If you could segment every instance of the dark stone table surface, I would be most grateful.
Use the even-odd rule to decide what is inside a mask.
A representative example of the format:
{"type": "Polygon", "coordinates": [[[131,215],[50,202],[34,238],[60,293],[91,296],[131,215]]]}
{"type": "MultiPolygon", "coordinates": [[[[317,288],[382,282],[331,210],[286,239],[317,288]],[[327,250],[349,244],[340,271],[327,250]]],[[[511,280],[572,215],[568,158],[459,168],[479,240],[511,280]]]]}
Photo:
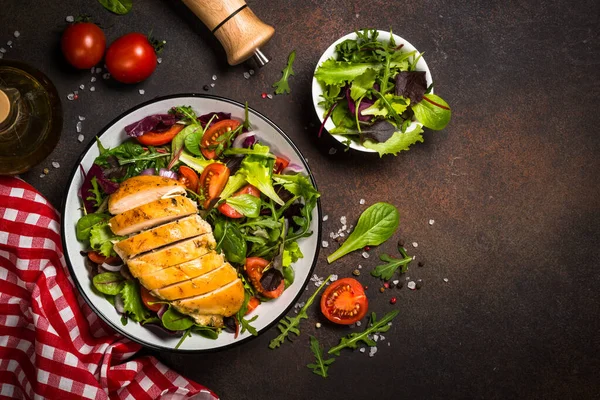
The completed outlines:
{"type": "Polygon", "coordinates": [[[328,325],[315,329],[321,313],[313,307],[298,339],[272,352],[267,346],[276,333],[275,327],[247,344],[219,353],[188,355],[151,352],[178,371],[210,387],[225,399],[330,399],[391,398],[564,399],[600,398],[600,100],[600,5],[596,0],[566,1],[419,1],[249,0],[249,4],[258,16],[276,28],[275,36],[264,49],[273,60],[248,80],[243,75],[250,66],[228,67],[220,45],[180,2],[161,0],[133,0],[134,10],[127,16],[110,15],[97,1],[69,0],[46,2],[27,0],[2,0],[0,4],[0,47],[14,40],[4,58],[24,61],[46,73],[55,84],[63,101],[65,124],[59,144],[47,160],[23,176],[59,208],[71,170],[85,146],[113,118],[132,107],[159,95],[202,91],[214,73],[218,78],[209,93],[245,102],[274,120],[294,141],[308,159],[322,194],[322,206],[329,219],[324,225],[324,236],[339,228],[342,215],[353,225],[366,205],[385,200],[398,206],[402,224],[393,239],[372,251],[368,261],[354,253],[329,266],[325,259],[331,248],[322,250],[316,273],[349,276],[359,263],[363,265],[360,281],[369,286],[370,309],[380,315],[396,307],[401,312],[374,356],[345,350],[331,368],[327,380],[313,374],[304,366],[313,360],[307,337],[313,333],[329,348],[343,335],[354,330],[328,325]],[[398,156],[382,158],[356,152],[328,154],[335,142],[327,135],[317,140],[318,122],[311,104],[310,83],[317,59],[333,40],[353,30],[366,27],[391,29],[423,51],[433,75],[436,91],[452,105],[453,119],[445,131],[426,131],[425,142],[398,156]],[[58,46],[66,15],[88,14],[105,27],[108,42],[129,31],[150,32],[168,41],[160,66],[150,79],[137,85],[123,86],[99,79],[90,93],[90,71],[75,72],[64,65],[58,46]],[[406,276],[424,281],[422,290],[397,289],[379,293],[379,282],[367,273],[377,264],[378,254],[394,252],[397,239],[402,239],[424,267],[412,266],[406,276]],[[279,77],[289,52],[297,51],[291,95],[260,98],[279,77]],[[81,84],[87,85],[77,101],[68,101],[66,96],[81,84]],[[76,121],[83,115],[84,143],[77,142],[76,121]],[[40,179],[43,168],[51,169],[48,175],[40,179]],[[392,295],[399,299],[395,305],[388,304],[392,295]]]}

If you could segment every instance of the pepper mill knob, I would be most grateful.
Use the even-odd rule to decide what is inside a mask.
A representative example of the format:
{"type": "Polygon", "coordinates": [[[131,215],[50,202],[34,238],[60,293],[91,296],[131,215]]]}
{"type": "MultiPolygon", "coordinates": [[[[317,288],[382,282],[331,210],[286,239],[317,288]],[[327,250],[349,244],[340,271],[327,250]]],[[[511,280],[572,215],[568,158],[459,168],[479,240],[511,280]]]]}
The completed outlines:
{"type": "Polygon", "coordinates": [[[198,16],[224,47],[229,65],[237,65],[254,56],[259,66],[263,66],[269,61],[260,50],[260,47],[267,43],[274,33],[274,28],[260,20],[248,7],[244,0],[183,0],[184,4],[197,16],[198,16]]]}

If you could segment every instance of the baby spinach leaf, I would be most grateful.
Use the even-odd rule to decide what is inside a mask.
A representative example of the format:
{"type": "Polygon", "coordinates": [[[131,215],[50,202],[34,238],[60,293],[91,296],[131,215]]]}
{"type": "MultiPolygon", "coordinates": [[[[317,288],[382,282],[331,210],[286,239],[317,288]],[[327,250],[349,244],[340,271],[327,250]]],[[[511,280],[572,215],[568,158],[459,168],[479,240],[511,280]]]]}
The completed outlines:
{"type": "Polygon", "coordinates": [[[150,313],[146,307],[142,303],[138,281],[130,280],[126,280],[120,292],[121,293],[125,310],[134,321],[141,322],[145,321],[150,317],[150,313]]]}
{"type": "Polygon", "coordinates": [[[260,198],[247,194],[243,194],[238,196],[227,198],[226,203],[228,204],[238,212],[243,215],[247,217],[253,218],[257,218],[260,213],[261,202],[260,198]]]}
{"type": "Polygon", "coordinates": [[[124,285],[125,279],[120,273],[110,272],[106,272],[97,275],[93,277],[92,281],[95,288],[100,292],[107,295],[116,295],[120,292],[124,285]]]}
{"type": "Polygon", "coordinates": [[[390,328],[389,322],[390,322],[399,314],[399,310],[393,310],[385,315],[381,320],[377,321],[375,313],[371,313],[370,325],[363,332],[350,334],[347,336],[342,338],[339,344],[328,351],[328,354],[340,355],[340,350],[347,348],[356,349],[361,341],[370,346],[375,346],[376,342],[368,337],[370,334],[387,332],[390,328]]]}
{"type": "Polygon", "coordinates": [[[127,14],[131,11],[132,7],[132,0],[98,0],[101,5],[108,10],[116,14],[121,15],[127,14]]]}
{"type": "Polygon", "coordinates": [[[172,307],[168,307],[170,308],[163,314],[161,320],[164,327],[170,330],[176,331],[187,330],[195,324],[192,318],[186,315],[180,313],[172,307]]]}
{"type": "Polygon", "coordinates": [[[451,119],[451,110],[447,103],[439,96],[432,94],[423,95],[423,101],[412,106],[416,119],[429,129],[436,130],[444,129],[451,119]]]}
{"type": "Polygon", "coordinates": [[[200,124],[193,124],[187,126],[180,131],[173,139],[171,143],[171,159],[168,165],[167,169],[172,169],[175,164],[178,160],[184,148],[185,142],[186,139],[197,131],[202,131],[200,124]]]}
{"type": "Polygon", "coordinates": [[[200,142],[203,136],[203,130],[199,129],[193,132],[185,137],[184,142],[185,149],[195,156],[202,156],[200,148],[200,142]]]}
{"type": "Polygon", "coordinates": [[[370,140],[366,140],[363,144],[364,147],[377,151],[381,157],[385,154],[392,154],[396,155],[401,151],[409,150],[410,146],[418,142],[423,142],[424,140],[422,136],[423,130],[421,126],[417,125],[413,130],[406,132],[402,132],[398,130],[389,139],[382,143],[375,143],[370,140]]]}
{"type": "Polygon", "coordinates": [[[323,349],[320,345],[318,341],[315,337],[311,335],[310,338],[310,346],[317,362],[306,365],[314,373],[325,378],[327,377],[328,368],[336,359],[332,358],[324,360],[323,355],[323,349]]]}
{"type": "Polygon", "coordinates": [[[288,57],[287,66],[283,69],[282,73],[282,77],[279,81],[272,85],[275,89],[275,94],[279,94],[290,93],[291,91],[288,80],[290,76],[294,75],[294,72],[292,68],[296,55],[295,50],[290,53],[288,57]]]}
{"type": "Polygon", "coordinates": [[[328,264],[353,251],[368,246],[376,246],[386,241],[391,237],[398,227],[400,215],[396,207],[391,204],[383,202],[379,202],[372,205],[363,212],[359,218],[357,225],[345,242],[332,254],[327,258],[328,264]]]}
{"type": "Polygon", "coordinates": [[[110,217],[106,214],[100,214],[92,213],[83,216],[77,221],[76,228],[76,238],[81,241],[90,240],[91,230],[95,225],[104,221],[110,217]]]}

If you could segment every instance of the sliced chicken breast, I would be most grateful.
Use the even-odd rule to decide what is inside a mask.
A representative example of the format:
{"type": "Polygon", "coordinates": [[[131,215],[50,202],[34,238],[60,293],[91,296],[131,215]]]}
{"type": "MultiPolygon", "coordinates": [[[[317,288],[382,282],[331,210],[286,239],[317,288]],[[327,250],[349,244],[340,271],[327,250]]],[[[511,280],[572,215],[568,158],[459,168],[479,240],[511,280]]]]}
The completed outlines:
{"type": "Polygon", "coordinates": [[[130,259],[127,263],[130,271],[134,277],[138,277],[155,273],[160,270],[198,258],[208,253],[216,247],[216,242],[211,232],[203,235],[188,239],[130,259]]]}
{"type": "Polygon", "coordinates": [[[152,291],[152,294],[165,300],[174,300],[187,298],[204,294],[220,288],[232,282],[238,278],[236,270],[228,263],[224,263],[221,267],[199,277],[152,291]]]}
{"type": "Polygon", "coordinates": [[[177,265],[159,270],[147,275],[137,276],[141,284],[149,290],[153,290],[161,288],[180,282],[195,278],[205,274],[223,265],[225,261],[223,255],[219,254],[214,251],[211,251],[205,255],[190,261],[177,265]]]}
{"type": "Polygon", "coordinates": [[[244,290],[243,285],[240,279],[236,280],[214,291],[198,296],[186,299],[174,301],[170,303],[179,311],[191,316],[198,321],[198,318],[202,317],[218,315],[227,317],[236,313],[242,306],[244,299],[244,290]]]}
{"type": "Polygon", "coordinates": [[[156,200],[151,202],[129,210],[115,216],[109,220],[109,226],[115,235],[126,235],[154,227],[158,225],[166,223],[182,217],[197,213],[197,207],[196,203],[184,196],[175,196],[177,197],[156,200]]]}
{"type": "Polygon", "coordinates": [[[117,191],[109,197],[108,206],[109,212],[114,215],[122,213],[161,198],[176,195],[184,195],[186,192],[185,185],[175,180],[158,176],[137,176],[128,179],[121,184],[117,191]]]}
{"type": "Polygon", "coordinates": [[[120,241],[113,246],[115,251],[124,261],[135,256],[181,240],[212,232],[211,226],[198,215],[192,215],[154,228],[140,233],[127,239],[120,241]]]}

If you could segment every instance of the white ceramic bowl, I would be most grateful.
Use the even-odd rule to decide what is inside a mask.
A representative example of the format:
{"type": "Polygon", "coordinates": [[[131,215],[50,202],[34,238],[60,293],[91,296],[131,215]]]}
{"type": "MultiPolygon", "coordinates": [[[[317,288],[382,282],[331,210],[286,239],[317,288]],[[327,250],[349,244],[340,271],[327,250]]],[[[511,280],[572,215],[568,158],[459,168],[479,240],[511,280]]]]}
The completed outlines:
{"type": "MultiPolygon", "coordinates": [[[[112,305],[103,297],[93,290],[92,283],[80,252],[85,247],[76,239],[75,228],[76,222],[82,215],[80,201],[77,194],[82,183],[82,178],[79,168],[79,163],[87,171],[99,153],[95,143],[91,143],[84,152],[71,174],[63,203],[62,237],[66,260],[74,281],[87,303],[104,321],[121,334],[141,344],[152,348],[164,350],[173,350],[180,338],[150,326],[143,326],[131,320],[124,327],[120,321],[120,316],[112,305]]],[[[186,94],[163,97],[141,104],[113,120],[98,136],[104,147],[116,147],[128,138],[124,131],[125,126],[148,115],[165,112],[174,106],[189,105],[200,115],[214,111],[230,112],[234,118],[244,119],[244,105],[235,101],[215,96],[192,94],[186,94]]],[[[277,322],[287,313],[303,292],[309,280],[318,258],[321,229],[321,212],[320,201],[313,211],[311,229],[313,233],[310,237],[299,240],[299,245],[304,257],[294,264],[295,276],[294,283],[276,300],[262,304],[255,313],[259,317],[252,324],[260,334],[277,322]]],[[[287,135],[272,122],[256,111],[249,109],[249,116],[254,132],[267,141],[288,157],[292,163],[302,166],[316,187],[315,181],[303,156],[287,135]]],[[[253,338],[247,331],[235,340],[233,334],[222,331],[217,340],[207,339],[195,334],[185,340],[177,351],[186,352],[199,352],[226,348],[253,338]]]]}
{"type": "MultiPolygon", "coordinates": [[[[322,100],[321,95],[324,90],[313,74],[312,89],[312,96],[314,108],[321,123],[323,122],[327,110],[318,104],[322,100]]],[[[322,63],[331,58],[337,56],[336,47],[338,44],[348,39],[356,39],[358,35],[354,32],[341,37],[337,40],[326,49],[319,60],[315,69],[315,73],[318,68],[322,63]]],[[[433,82],[431,73],[424,58],[422,56],[417,63],[417,71],[425,71],[428,87],[433,82]]],[[[405,52],[409,52],[417,50],[411,43],[397,35],[393,34],[396,45],[404,44],[401,51],[405,52]]],[[[352,149],[364,152],[375,152],[375,150],[369,149],[353,141],[349,144],[352,149]]],[[[383,42],[389,42],[391,36],[389,31],[378,30],[379,34],[378,39],[383,42]]],[[[324,127],[328,130],[333,129],[335,126],[330,117],[326,122],[324,127]]],[[[348,138],[343,135],[331,134],[335,139],[342,143],[348,138]]],[[[411,130],[417,126],[423,125],[414,119],[407,131],[411,130]]]]}

